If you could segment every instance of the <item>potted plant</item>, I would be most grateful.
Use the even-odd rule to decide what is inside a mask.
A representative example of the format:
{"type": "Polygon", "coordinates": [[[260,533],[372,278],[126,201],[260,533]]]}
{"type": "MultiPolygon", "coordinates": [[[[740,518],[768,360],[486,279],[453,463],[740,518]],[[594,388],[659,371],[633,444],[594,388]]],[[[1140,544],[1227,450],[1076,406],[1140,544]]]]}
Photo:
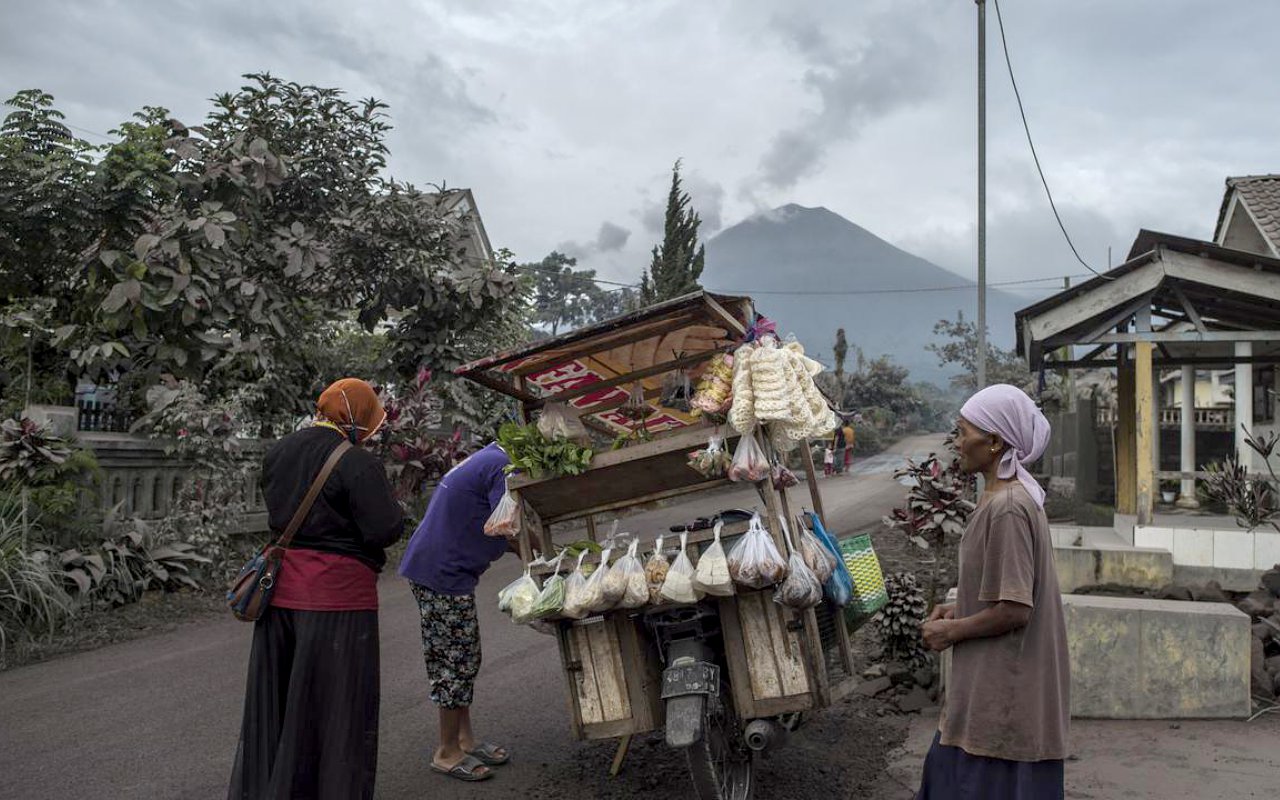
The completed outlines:
{"type": "Polygon", "coordinates": [[[1164,480],[1160,484],[1162,501],[1166,504],[1174,504],[1177,499],[1179,491],[1179,482],[1172,480],[1164,480]]]}

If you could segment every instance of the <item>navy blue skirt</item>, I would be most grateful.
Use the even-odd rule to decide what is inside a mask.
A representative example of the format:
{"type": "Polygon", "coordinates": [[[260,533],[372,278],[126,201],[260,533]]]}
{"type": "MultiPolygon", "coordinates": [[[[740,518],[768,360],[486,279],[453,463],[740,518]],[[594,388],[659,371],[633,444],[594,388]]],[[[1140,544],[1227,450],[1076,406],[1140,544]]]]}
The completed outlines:
{"type": "Polygon", "coordinates": [[[1032,762],[1022,762],[971,755],[956,747],[941,745],[938,731],[925,761],[922,784],[916,800],[1064,800],[1064,762],[1060,760],[1032,762]]]}

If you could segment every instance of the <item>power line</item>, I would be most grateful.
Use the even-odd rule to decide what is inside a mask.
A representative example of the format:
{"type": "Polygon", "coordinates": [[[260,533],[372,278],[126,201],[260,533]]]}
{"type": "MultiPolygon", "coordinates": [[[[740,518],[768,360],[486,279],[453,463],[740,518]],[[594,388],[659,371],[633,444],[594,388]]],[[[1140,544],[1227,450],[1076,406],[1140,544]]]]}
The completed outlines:
{"type": "Polygon", "coordinates": [[[1000,9],[999,0],[994,0],[1002,46],[1012,87],[1014,92],[1025,133],[1033,159],[1046,193],[1050,205],[1058,225],[1077,261],[1097,277],[1105,277],[1086,262],[1080,255],[1067,230],[1059,213],[1036,151],[1013,69],[1000,9]]]}

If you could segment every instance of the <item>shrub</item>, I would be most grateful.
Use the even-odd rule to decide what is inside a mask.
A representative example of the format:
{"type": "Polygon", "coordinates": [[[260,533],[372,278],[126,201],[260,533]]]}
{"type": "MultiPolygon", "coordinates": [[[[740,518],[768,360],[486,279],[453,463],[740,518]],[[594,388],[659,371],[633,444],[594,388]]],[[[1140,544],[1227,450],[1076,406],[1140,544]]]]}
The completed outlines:
{"type": "Polygon", "coordinates": [[[25,542],[18,504],[10,500],[0,503],[0,661],[11,643],[21,639],[32,639],[41,634],[51,634],[72,610],[73,606],[43,551],[29,551],[25,542]]]}

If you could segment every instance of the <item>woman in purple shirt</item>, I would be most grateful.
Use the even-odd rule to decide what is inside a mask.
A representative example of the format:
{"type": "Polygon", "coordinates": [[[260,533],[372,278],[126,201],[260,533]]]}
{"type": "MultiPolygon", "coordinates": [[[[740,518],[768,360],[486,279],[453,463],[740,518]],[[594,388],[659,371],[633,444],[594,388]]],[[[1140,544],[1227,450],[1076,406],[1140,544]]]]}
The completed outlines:
{"type": "Polygon", "coordinates": [[[494,443],[468,457],[441,479],[402,559],[399,573],[409,581],[420,610],[424,657],[430,685],[430,696],[440,715],[440,745],[432,757],[432,770],[466,781],[478,781],[493,777],[492,767],[507,763],[510,754],[503,748],[478,740],[473,733],[469,711],[474,696],[474,684],[482,659],[474,589],[483,573],[510,548],[507,540],[484,535],[483,526],[505,492],[505,467],[510,463],[506,454],[494,443]]]}

